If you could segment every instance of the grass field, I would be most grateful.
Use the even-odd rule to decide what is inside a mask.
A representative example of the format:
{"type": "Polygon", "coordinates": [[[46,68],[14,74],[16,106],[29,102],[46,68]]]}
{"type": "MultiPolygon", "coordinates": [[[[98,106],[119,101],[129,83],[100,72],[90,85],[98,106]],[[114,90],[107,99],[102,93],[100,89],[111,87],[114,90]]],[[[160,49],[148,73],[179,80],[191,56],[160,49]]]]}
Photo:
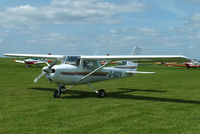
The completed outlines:
{"type": "Polygon", "coordinates": [[[196,69],[192,69],[188,70],[184,68],[175,67],[171,68],[164,66],[155,65],[138,67],[140,71],[155,71],[155,74],[139,74],[133,77],[122,79],[101,82],[92,84],[98,89],[103,87],[106,91],[106,98],[97,98],[95,93],[86,85],[75,86],[71,89],[59,99],[53,98],[53,91],[57,86],[49,83],[44,77],[36,84],[33,83],[33,79],[41,73],[41,68],[24,68],[24,65],[11,62],[13,59],[0,59],[0,133],[11,134],[40,134],[44,133],[49,134],[85,134],[89,133],[96,134],[151,134],[199,134],[200,130],[200,70],[196,69]]]}

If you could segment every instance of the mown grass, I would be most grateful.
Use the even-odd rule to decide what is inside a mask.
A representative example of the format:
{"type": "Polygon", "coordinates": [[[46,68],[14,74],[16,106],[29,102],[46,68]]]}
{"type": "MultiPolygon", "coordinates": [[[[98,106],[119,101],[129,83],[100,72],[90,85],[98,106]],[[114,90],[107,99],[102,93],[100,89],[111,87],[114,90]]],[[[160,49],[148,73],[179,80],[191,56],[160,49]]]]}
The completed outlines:
{"type": "Polygon", "coordinates": [[[77,133],[85,133],[114,134],[118,133],[143,134],[199,134],[200,130],[200,70],[196,69],[187,70],[187,69],[178,67],[170,68],[158,65],[144,66],[139,67],[139,71],[155,71],[155,74],[141,74],[134,77],[96,83],[92,84],[98,89],[102,88],[106,90],[106,98],[101,99],[96,97],[95,93],[86,85],[75,86],[58,100],[52,97],[56,85],[50,83],[43,77],[37,84],[33,84],[33,79],[41,73],[41,69],[36,67],[30,68],[24,68],[24,65],[11,62],[13,59],[0,59],[0,133],[19,134],[26,133],[30,134],[41,133],[56,134],[77,133]]]}

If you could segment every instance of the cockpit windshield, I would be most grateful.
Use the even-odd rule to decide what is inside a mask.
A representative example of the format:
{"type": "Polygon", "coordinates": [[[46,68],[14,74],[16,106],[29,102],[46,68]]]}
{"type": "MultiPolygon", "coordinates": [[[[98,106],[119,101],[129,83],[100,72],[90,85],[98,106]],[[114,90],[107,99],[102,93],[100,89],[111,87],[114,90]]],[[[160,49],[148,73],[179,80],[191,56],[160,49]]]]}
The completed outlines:
{"type": "Polygon", "coordinates": [[[78,56],[67,56],[67,58],[66,58],[64,63],[67,64],[78,66],[79,66],[80,61],[80,57],[78,56]]]}

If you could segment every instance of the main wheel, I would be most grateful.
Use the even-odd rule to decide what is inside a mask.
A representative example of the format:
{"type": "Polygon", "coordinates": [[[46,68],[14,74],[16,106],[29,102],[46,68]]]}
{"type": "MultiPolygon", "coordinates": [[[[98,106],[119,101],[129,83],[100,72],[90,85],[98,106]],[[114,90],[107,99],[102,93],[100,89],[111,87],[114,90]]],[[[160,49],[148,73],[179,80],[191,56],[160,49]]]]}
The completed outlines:
{"type": "Polygon", "coordinates": [[[103,89],[100,89],[98,92],[98,97],[100,98],[104,98],[106,93],[105,92],[103,89]]]}
{"type": "Polygon", "coordinates": [[[55,98],[60,98],[60,92],[57,90],[55,90],[53,96],[55,98]]]}

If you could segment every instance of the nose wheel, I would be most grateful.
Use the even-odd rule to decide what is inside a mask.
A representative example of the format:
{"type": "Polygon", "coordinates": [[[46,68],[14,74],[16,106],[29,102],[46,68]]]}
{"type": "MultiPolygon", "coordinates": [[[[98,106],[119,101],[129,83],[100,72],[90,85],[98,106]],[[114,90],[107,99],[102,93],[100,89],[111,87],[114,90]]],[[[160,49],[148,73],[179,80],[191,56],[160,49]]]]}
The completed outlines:
{"type": "Polygon", "coordinates": [[[65,86],[58,85],[58,86],[57,90],[54,91],[53,96],[55,98],[60,98],[61,93],[65,93],[66,91],[66,90],[65,86]]]}
{"type": "Polygon", "coordinates": [[[74,86],[75,85],[71,85],[67,88],[66,89],[64,85],[59,85],[58,83],[58,87],[57,90],[54,91],[53,96],[55,98],[59,98],[62,96],[60,95],[66,93],[66,91],[74,86]]]}
{"type": "Polygon", "coordinates": [[[61,92],[59,90],[55,90],[53,96],[55,98],[60,98],[60,96],[61,92]]]}

